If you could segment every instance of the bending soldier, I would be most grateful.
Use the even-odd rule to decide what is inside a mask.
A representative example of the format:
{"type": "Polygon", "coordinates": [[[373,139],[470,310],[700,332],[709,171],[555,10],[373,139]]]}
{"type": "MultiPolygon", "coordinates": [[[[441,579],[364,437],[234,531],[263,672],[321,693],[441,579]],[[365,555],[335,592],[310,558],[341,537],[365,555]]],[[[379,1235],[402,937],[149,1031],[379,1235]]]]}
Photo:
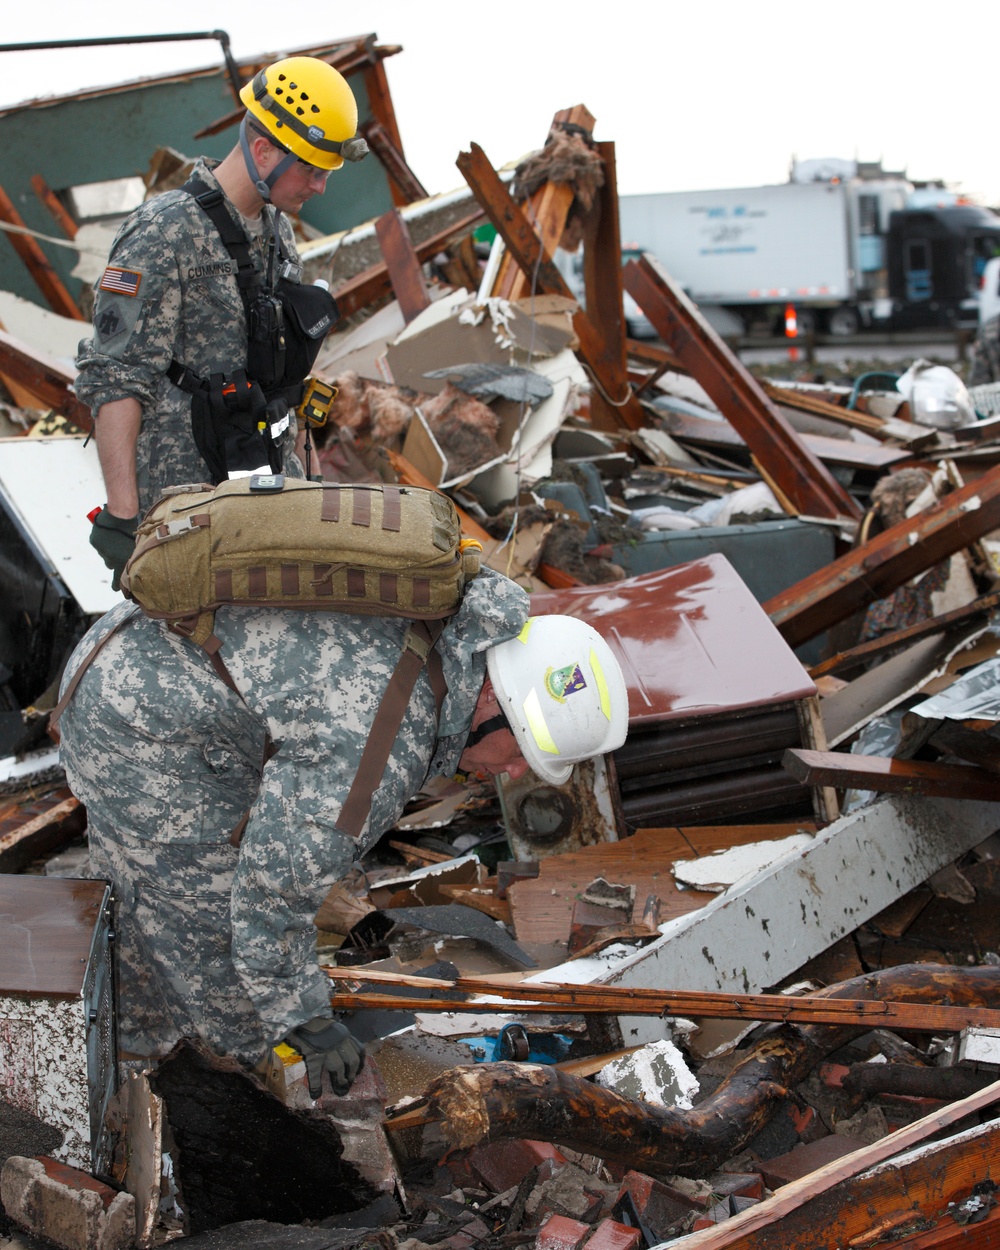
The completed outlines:
{"type": "Polygon", "coordinates": [[[315,1097],[322,1067],[345,1089],[361,1064],[361,1049],[330,1014],[328,980],[316,962],[314,916],[327,891],[396,819],[427,777],[463,769],[518,774],[529,766],[549,782],[565,781],[575,761],[612,750],[625,739],[628,701],[621,672],[606,643],[588,625],[569,617],[528,618],[527,596],[509,580],[486,569],[470,585],[436,645],[447,690],[438,720],[431,679],[421,671],[357,843],[337,824],[409,626],[406,619],[269,608],[220,608],[214,624],[235,690],[222,683],[205,652],[129,604],[121,604],[95,626],[68,664],[64,690],[99,638],[118,628],[88,664],[61,717],[62,755],[71,787],[87,808],[93,871],[113,882],[118,910],[122,1051],[144,1056],[162,1055],[180,1036],[193,1035],[253,1066],[284,1037],[310,1061],[315,1097]]]}

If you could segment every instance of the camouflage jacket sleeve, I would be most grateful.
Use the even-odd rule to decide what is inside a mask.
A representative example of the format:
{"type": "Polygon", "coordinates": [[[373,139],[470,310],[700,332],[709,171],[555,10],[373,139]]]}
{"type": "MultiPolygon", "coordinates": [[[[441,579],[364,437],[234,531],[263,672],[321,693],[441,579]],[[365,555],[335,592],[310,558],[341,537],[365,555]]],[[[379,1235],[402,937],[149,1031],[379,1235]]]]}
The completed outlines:
{"type": "Polygon", "coordinates": [[[527,593],[509,578],[489,568],[483,568],[467,589],[461,609],[449,624],[438,643],[448,693],[443,706],[439,727],[437,748],[428,775],[449,775],[455,772],[468,733],[476,703],[486,675],[486,651],[498,643],[517,636],[529,615],[529,602],[527,593]]]}
{"type": "Polygon", "coordinates": [[[140,210],[127,220],[114,241],[108,267],[95,290],[94,337],[80,342],[76,394],[96,412],[105,403],[129,396],[137,398],[145,410],[154,406],[162,377],[174,353],[180,313],[181,285],[177,257],[156,216],[140,210]]]}

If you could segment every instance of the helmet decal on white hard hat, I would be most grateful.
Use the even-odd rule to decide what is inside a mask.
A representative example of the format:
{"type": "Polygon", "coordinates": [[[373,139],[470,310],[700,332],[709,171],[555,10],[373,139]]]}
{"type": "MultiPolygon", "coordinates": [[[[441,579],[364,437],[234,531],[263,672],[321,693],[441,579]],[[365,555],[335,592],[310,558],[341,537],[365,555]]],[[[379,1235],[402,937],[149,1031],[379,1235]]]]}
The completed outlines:
{"type": "Polygon", "coordinates": [[[553,615],[529,618],[519,636],[488,651],[487,665],[497,698],[504,710],[522,753],[534,772],[555,785],[567,781],[575,763],[616,749],[624,743],[628,725],[628,697],[622,669],[606,641],[591,626],[573,617],[553,615]]]}

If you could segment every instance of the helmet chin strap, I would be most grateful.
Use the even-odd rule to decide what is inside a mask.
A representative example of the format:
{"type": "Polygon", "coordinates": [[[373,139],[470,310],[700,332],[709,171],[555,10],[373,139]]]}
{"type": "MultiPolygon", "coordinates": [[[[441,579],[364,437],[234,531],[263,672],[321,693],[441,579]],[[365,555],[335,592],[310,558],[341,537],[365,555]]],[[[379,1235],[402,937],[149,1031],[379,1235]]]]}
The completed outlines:
{"type": "Polygon", "coordinates": [[[241,122],[239,135],[241,149],[248,174],[257,192],[266,203],[271,203],[271,189],[276,181],[297,158],[293,152],[286,153],[266,179],[262,178],[251,153],[248,135],[248,117],[246,113],[241,122]]]}

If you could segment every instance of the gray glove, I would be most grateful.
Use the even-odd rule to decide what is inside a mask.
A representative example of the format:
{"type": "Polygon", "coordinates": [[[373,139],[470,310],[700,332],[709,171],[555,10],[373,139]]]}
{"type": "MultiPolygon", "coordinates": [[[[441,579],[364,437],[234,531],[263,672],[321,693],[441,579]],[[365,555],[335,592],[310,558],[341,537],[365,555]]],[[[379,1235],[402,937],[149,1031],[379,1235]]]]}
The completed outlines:
{"type": "Polygon", "coordinates": [[[306,1065],[310,1096],[315,1100],[322,1093],[322,1074],[324,1070],[329,1073],[333,1092],[341,1096],[346,1095],[363,1067],[365,1055],[364,1046],[355,1039],[344,1025],[329,1018],[317,1017],[299,1026],[288,1034],[286,1042],[302,1055],[306,1065]]]}
{"type": "Polygon", "coordinates": [[[121,574],[134,551],[138,517],[121,518],[111,514],[106,506],[97,513],[93,523],[89,542],[97,551],[104,561],[106,567],[113,571],[112,589],[119,590],[121,574]]]}

